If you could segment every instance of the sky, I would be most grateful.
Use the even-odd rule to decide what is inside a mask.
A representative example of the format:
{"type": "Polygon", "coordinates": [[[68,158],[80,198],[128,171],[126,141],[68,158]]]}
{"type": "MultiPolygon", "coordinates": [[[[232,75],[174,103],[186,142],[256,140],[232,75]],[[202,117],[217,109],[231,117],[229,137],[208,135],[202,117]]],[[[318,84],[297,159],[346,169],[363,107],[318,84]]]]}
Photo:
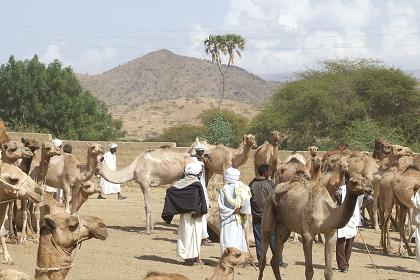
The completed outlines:
{"type": "Polygon", "coordinates": [[[241,58],[235,60],[235,64],[255,74],[288,74],[315,67],[318,61],[329,58],[374,58],[404,70],[420,69],[420,0],[414,0],[235,0],[215,0],[211,1],[189,0],[155,0],[151,1],[131,0],[76,0],[68,1],[50,0],[34,1],[12,0],[0,0],[1,13],[0,22],[0,64],[6,63],[12,53],[18,59],[32,58],[36,53],[45,64],[57,58],[80,73],[98,74],[158,49],[167,49],[177,54],[201,58],[209,58],[204,52],[203,40],[210,34],[236,33],[246,38],[246,45],[241,58]]]}

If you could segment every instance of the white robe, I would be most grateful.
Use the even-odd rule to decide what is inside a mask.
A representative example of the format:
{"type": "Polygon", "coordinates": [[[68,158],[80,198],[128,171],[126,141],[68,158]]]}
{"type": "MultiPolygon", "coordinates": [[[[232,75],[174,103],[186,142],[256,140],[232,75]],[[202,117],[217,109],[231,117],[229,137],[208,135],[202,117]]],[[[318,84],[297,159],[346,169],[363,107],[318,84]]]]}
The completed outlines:
{"type": "MultiPolygon", "coordinates": [[[[235,189],[238,185],[235,183],[231,183],[225,185],[219,192],[218,204],[219,210],[219,214],[221,226],[220,237],[220,242],[222,254],[227,247],[234,247],[244,252],[248,252],[248,249],[245,235],[244,226],[242,221],[237,222],[237,218],[234,212],[235,211],[235,207],[229,203],[225,195],[224,191],[233,198],[235,198],[235,189]]],[[[240,214],[251,215],[251,211],[250,200],[246,199],[243,203],[240,212],[240,214]]]]}
{"type": "MultiPolygon", "coordinates": [[[[111,194],[120,193],[121,191],[120,184],[115,184],[108,181],[101,177],[100,182],[101,189],[103,194],[111,194]]],[[[103,163],[107,165],[110,170],[115,171],[116,171],[116,155],[108,151],[104,154],[104,158],[103,163]]]]}
{"type": "MultiPolygon", "coordinates": [[[[361,196],[358,196],[354,211],[352,216],[347,224],[342,228],[337,230],[337,238],[342,238],[349,239],[355,237],[357,234],[357,229],[361,224],[360,206],[362,205],[364,195],[359,195],[361,196]]],[[[343,203],[345,199],[347,190],[345,185],[344,185],[340,187],[342,196],[342,200],[341,203],[343,203]]]]}
{"type": "Polygon", "coordinates": [[[191,213],[180,214],[180,220],[178,229],[177,248],[177,255],[183,259],[189,259],[198,257],[200,253],[200,248],[202,236],[202,218],[192,218],[191,213]]]}
{"type": "Polygon", "coordinates": [[[415,232],[416,252],[416,259],[419,263],[420,261],[420,191],[417,191],[416,194],[411,197],[411,200],[415,207],[414,209],[413,207],[413,213],[412,222],[416,227],[415,232]]]}
{"type": "MultiPolygon", "coordinates": [[[[205,175],[203,170],[203,174],[200,177],[200,182],[202,186],[204,194],[207,207],[207,213],[209,210],[210,206],[210,202],[207,188],[205,184],[205,175]]],[[[202,239],[205,239],[209,237],[207,227],[207,214],[202,216],[202,239]]]]}

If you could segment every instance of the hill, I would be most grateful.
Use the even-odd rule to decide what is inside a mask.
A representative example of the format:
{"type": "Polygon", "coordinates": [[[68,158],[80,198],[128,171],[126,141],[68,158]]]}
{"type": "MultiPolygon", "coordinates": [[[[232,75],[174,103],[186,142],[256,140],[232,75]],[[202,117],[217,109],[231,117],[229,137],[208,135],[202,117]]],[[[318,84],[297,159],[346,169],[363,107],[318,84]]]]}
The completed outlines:
{"type": "MultiPolygon", "coordinates": [[[[177,55],[167,50],[158,50],[98,75],[88,75],[78,74],[81,84],[109,106],[112,114],[123,121],[123,126],[128,134],[128,138],[133,139],[143,140],[161,133],[163,129],[181,122],[197,124],[197,117],[203,109],[216,108],[220,92],[220,75],[216,65],[207,60],[177,55]]],[[[274,92],[281,84],[277,82],[269,82],[238,67],[232,66],[226,78],[225,100],[222,107],[231,109],[240,114],[251,117],[255,114],[264,102],[268,101],[274,92]]]]}

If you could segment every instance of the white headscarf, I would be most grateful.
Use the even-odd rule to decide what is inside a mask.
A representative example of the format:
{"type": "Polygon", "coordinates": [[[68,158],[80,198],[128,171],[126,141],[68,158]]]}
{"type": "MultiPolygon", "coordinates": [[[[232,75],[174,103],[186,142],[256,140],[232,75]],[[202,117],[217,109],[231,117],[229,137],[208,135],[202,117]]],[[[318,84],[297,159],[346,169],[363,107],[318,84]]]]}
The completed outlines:
{"type": "Polygon", "coordinates": [[[198,144],[193,148],[196,150],[198,150],[205,151],[209,149],[204,145],[200,143],[198,144]]]}
{"type": "Polygon", "coordinates": [[[110,146],[109,147],[110,149],[117,148],[117,144],[116,143],[112,143],[108,145],[110,146]]]}
{"type": "Polygon", "coordinates": [[[187,164],[184,171],[185,175],[197,175],[201,172],[203,168],[202,164],[198,161],[194,161],[194,162],[187,164]]]}
{"type": "Polygon", "coordinates": [[[52,142],[56,147],[61,147],[63,143],[63,141],[59,139],[55,138],[57,139],[53,139],[52,142]]]}
{"type": "Polygon", "coordinates": [[[229,184],[232,183],[236,183],[239,179],[240,175],[240,171],[238,169],[231,167],[225,171],[224,176],[225,182],[229,184]]]}

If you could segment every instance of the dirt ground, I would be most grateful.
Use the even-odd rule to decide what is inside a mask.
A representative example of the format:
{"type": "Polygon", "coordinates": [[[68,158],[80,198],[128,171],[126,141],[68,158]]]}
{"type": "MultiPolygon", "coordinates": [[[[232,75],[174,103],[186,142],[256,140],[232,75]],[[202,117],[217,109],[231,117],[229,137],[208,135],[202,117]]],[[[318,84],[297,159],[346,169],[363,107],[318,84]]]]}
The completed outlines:
{"type": "MultiPolygon", "coordinates": [[[[124,201],[117,200],[116,195],[110,196],[105,200],[90,199],[81,209],[81,214],[87,214],[101,217],[109,227],[109,238],[105,241],[93,240],[85,241],[77,255],[71,274],[67,279],[142,279],[148,271],[161,271],[183,273],[191,279],[204,279],[211,275],[220,255],[220,248],[218,243],[202,247],[202,259],[208,263],[203,270],[199,266],[187,267],[182,265],[176,255],[176,239],[177,229],[176,225],[163,225],[160,215],[163,205],[165,189],[155,187],[152,191],[155,226],[155,233],[151,235],[144,234],[145,219],[143,197],[139,190],[131,190],[124,193],[129,197],[124,201]]],[[[359,235],[356,239],[349,272],[344,274],[334,270],[334,279],[361,279],[365,280],[382,279],[420,279],[420,266],[413,257],[383,256],[378,247],[380,235],[369,229],[363,229],[363,235],[373,255],[379,274],[375,272],[359,235]]],[[[24,245],[7,245],[16,264],[12,265],[0,265],[1,269],[14,268],[34,276],[36,258],[37,244],[30,242],[24,245]]],[[[286,242],[284,257],[289,264],[287,268],[281,269],[282,279],[304,279],[304,259],[301,243],[286,242]]],[[[314,245],[313,259],[315,272],[314,279],[323,279],[323,247],[319,245],[314,245]]],[[[258,273],[251,267],[240,267],[235,270],[235,279],[257,279],[258,273]]],[[[274,279],[271,268],[267,266],[264,279],[274,279]]],[[[397,248],[397,235],[393,231],[394,244],[397,248]]],[[[252,248],[253,254],[256,249],[252,248]]]]}

